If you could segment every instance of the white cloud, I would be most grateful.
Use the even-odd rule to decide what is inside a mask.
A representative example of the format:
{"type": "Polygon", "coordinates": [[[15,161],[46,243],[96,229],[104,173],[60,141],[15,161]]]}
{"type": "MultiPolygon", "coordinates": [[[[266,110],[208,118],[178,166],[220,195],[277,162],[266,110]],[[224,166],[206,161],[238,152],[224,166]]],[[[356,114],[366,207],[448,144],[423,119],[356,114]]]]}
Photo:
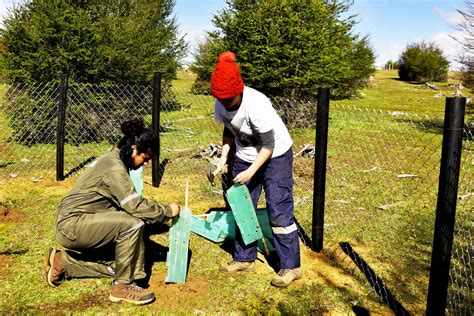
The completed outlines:
{"type": "Polygon", "coordinates": [[[433,42],[437,44],[439,48],[443,51],[445,56],[451,63],[451,68],[454,69],[459,67],[459,65],[456,61],[456,57],[461,51],[462,45],[456,41],[453,37],[460,39],[463,37],[463,33],[459,31],[450,34],[446,32],[444,32],[432,35],[428,40],[429,42],[433,42]]]}
{"type": "Polygon", "coordinates": [[[388,44],[380,45],[379,46],[375,48],[376,56],[376,66],[379,67],[383,67],[387,61],[391,60],[393,61],[397,61],[400,55],[405,48],[407,44],[394,41],[390,41],[388,44]]]}
{"type": "Polygon", "coordinates": [[[3,21],[7,16],[9,12],[13,7],[13,6],[23,2],[25,0],[0,0],[0,27],[3,27],[3,21]]]}
{"type": "Polygon", "coordinates": [[[461,14],[460,14],[456,11],[447,11],[437,7],[436,6],[433,10],[433,11],[445,20],[448,24],[453,25],[457,25],[464,20],[463,19],[463,18],[461,14]]]}

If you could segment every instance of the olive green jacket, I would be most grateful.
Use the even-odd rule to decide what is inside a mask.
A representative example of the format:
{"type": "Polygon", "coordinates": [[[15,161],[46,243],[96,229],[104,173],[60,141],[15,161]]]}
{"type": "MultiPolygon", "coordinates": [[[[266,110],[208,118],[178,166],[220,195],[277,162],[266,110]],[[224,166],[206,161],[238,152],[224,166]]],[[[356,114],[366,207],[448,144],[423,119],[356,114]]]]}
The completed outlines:
{"type": "Polygon", "coordinates": [[[142,197],[135,189],[126,167],[119,157],[119,149],[115,148],[98,159],[94,165],[88,168],[84,172],[78,179],[71,192],[62,200],[58,209],[56,225],[69,218],[86,213],[97,213],[114,211],[124,211],[131,215],[141,219],[148,224],[162,223],[168,218],[172,216],[172,212],[171,208],[158,203],[152,203],[142,197]]]}

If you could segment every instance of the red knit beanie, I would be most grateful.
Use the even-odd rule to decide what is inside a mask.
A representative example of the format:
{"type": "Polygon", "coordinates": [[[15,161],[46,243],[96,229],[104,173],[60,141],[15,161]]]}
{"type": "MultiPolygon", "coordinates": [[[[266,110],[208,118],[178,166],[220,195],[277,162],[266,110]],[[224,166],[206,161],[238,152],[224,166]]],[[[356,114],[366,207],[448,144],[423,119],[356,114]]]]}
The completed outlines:
{"type": "Polygon", "coordinates": [[[217,64],[211,77],[211,92],[214,97],[221,99],[230,98],[235,96],[243,92],[244,88],[244,83],[240,74],[239,67],[236,62],[236,57],[234,53],[229,51],[225,51],[219,55],[217,64]]]}

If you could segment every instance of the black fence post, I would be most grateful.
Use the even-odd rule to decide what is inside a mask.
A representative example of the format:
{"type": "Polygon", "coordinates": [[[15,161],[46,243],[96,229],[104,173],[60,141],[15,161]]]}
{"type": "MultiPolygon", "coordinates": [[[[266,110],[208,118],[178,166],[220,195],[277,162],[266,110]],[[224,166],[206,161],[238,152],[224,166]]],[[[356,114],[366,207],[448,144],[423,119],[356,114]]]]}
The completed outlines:
{"type": "Polygon", "coordinates": [[[59,91],[59,99],[57,115],[57,128],[56,151],[56,181],[62,181],[65,179],[64,172],[64,155],[65,133],[65,127],[66,111],[67,101],[68,79],[68,74],[62,74],[61,79],[59,91]]]}
{"type": "Polygon", "coordinates": [[[158,187],[161,179],[160,164],[160,116],[161,94],[161,73],[155,71],[153,81],[153,93],[152,124],[152,129],[153,133],[157,136],[158,140],[158,150],[153,153],[152,162],[152,184],[154,187],[158,187]]]}
{"type": "Polygon", "coordinates": [[[466,98],[446,98],[442,149],[437,206],[430,273],[426,315],[445,315],[448,290],[449,273],[453,238],[460,166],[462,147],[462,139],[466,98]]]}
{"type": "Polygon", "coordinates": [[[317,114],[316,121],[316,145],[314,165],[313,205],[312,238],[312,243],[311,248],[313,251],[320,252],[323,248],[324,220],[325,192],[326,171],[327,151],[328,128],[329,108],[329,100],[330,94],[328,88],[318,88],[317,114]]]}

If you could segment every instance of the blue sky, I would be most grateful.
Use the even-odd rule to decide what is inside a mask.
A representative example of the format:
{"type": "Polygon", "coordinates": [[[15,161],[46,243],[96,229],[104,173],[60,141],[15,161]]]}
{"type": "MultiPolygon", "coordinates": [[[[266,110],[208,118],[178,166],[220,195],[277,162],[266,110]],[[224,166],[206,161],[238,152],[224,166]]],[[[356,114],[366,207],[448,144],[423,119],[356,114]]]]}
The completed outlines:
{"type": "MultiPolygon", "coordinates": [[[[450,61],[454,61],[459,46],[450,36],[461,36],[453,27],[460,21],[460,16],[456,13],[456,9],[465,9],[465,0],[355,0],[349,12],[358,15],[358,23],[355,28],[355,32],[363,35],[368,34],[370,39],[370,44],[374,49],[377,56],[376,63],[377,67],[389,60],[396,60],[407,44],[422,41],[422,40],[435,42],[443,51],[450,61]]],[[[226,6],[225,0],[176,0],[175,15],[182,35],[186,34],[186,39],[190,42],[191,50],[195,47],[198,39],[203,37],[206,30],[212,30],[213,26],[211,20],[215,13],[226,6]]],[[[6,8],[12,6],[13,1],[20,2],[19,0],[0,0],[0,15],[5,16],[6,8]]],[[[192,59],[188,56],[187,61],[192,59]]]]}

